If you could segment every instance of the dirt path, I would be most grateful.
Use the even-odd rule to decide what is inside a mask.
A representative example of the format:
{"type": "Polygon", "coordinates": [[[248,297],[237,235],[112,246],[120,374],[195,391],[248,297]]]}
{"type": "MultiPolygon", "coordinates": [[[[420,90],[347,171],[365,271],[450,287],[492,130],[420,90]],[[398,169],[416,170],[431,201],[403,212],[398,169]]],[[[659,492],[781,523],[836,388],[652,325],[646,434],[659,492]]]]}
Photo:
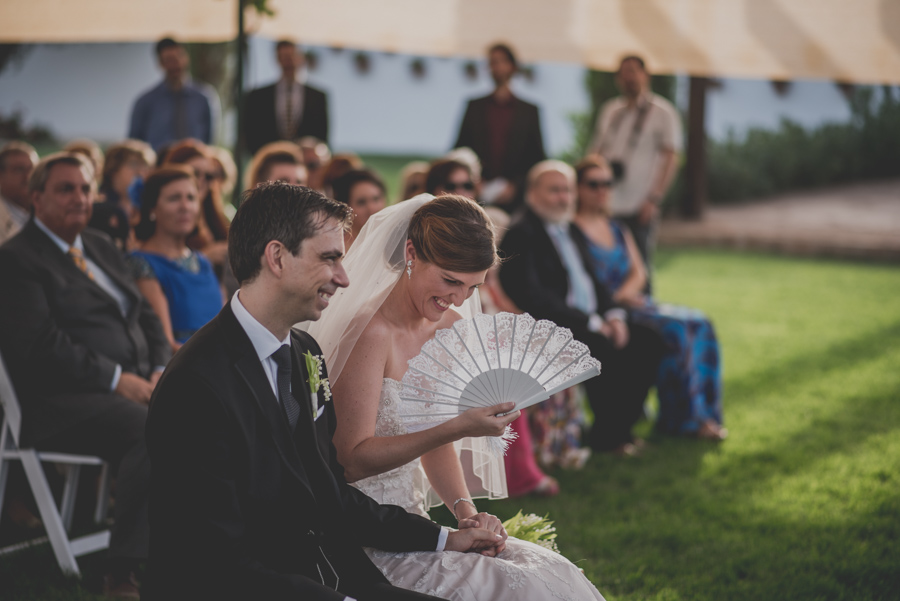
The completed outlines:
{"type": "Polygon", "coordinates": [[[900,179],[847,185],[812,191],[791,193],[737,205],[711,206],[702,221],[663,220],[658,243],[662,246],[696,246],[764,250],[792,255],[819,256],[887,261],[900,263],[900,179]]]}

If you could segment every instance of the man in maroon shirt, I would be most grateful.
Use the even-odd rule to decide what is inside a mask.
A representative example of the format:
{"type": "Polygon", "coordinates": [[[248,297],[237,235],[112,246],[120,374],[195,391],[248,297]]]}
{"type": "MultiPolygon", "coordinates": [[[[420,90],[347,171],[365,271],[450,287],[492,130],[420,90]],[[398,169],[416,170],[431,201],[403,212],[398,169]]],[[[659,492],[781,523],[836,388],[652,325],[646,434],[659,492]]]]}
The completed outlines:
{"type": "Polygon", "coordinates": [[[510,88],[511,79],[518,69],[516,57],[510,47],[504,44],[495,44],[488,51],[489,68],[496,87],[490,95],[469,101],[460,129],[455,147],[469,147],[477,154],[482,164],[483,189],[482,200],[485,204],[494,204],[510,213],[522,204],[525,177],[530,167],[546,158],[544,150],[537,107],[514,96],[510,88]]]}

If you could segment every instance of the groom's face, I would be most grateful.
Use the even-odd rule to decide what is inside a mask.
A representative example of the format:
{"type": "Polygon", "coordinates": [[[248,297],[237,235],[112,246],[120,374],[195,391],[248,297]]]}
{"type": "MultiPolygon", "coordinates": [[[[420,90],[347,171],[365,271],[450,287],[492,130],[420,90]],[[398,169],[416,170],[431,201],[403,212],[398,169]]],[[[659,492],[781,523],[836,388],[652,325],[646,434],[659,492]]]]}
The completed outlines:
{"type": "Polygon", "coordinates": [[[329,218],[319,228],[316,234],[302,242],[299,253],[296,257],[288,254],[286,258],[284,286],[296,315],[296,321],[318,320],[333,294],[340,288],[345,287],[350,283],[342,262],[344,251],[344,239],[342,226],[338,221],[329,218]]]}

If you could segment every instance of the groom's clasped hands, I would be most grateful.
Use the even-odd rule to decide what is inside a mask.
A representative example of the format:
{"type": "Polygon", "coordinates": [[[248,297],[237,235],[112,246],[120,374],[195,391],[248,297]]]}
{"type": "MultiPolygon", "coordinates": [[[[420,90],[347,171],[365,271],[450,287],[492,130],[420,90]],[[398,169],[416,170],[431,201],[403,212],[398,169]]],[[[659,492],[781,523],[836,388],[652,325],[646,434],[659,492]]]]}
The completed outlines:
{"type": "Polygon", "coordinates": [[[458,521],[459,530],[449,532],[445,548],[447,550],[463,552],[477,552],[492,558],[502,552],[506,546],[507,533],[499,519],[495,516],[482,512],[458,521]]]}

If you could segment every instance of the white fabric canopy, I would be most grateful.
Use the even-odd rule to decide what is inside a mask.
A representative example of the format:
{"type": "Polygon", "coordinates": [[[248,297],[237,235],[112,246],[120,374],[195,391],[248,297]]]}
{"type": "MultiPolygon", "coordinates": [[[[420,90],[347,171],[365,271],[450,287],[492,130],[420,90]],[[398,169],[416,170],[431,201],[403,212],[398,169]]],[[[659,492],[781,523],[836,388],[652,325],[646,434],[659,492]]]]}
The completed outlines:
{"type": "MultiPolygon", "coordinates": [[[[273,38],[289,37],[307,44],[429,55],[482,56],[488,44],[502,39],[515,47],[524,61],[542,60],[575,62],[606,70],[614,69],[621,54],[632,53],[643,55],[654,72],[685,72],[695,75],[766,78],[771,79],[820,78],[863,83],[900,83],[900,0],[326,0],[268,0],[275,17],[260,17],[248,10],[247,31],[273,38]]],[[[236,0],[6,0],[0,4],[0,42],[85,42],[150,41],[169,34],[190,41],[223,41],[236,37],[236,0]]]]}

